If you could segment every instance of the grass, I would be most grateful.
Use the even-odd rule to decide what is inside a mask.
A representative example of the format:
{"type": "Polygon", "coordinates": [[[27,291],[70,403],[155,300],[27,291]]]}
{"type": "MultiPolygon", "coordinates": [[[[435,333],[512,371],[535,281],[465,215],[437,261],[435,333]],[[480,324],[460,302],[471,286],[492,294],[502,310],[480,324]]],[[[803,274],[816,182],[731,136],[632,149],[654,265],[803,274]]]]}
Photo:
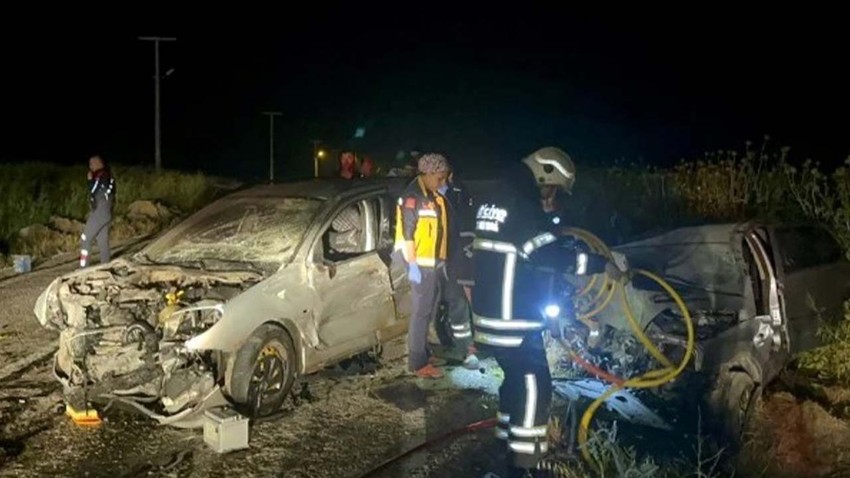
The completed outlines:
{"type": "Polygon", "coordinates": [[[819,339],[823,346],[801,353],[796,362],[797,370],[823,383],[850,386],[850,303],[845,303],[843,319],[836,323],[831,323],[820,328],[818,332],[819,339]]]}
{"type": "Polygon", "coordinates": [[[728,467],[723,460],[724,456],[723,451],[709,445],[710,440],[702,433],[701,418],[697,418],[697,432],[692,441],[692,451],[676,459],[660,460],[645,451],[639,451],[636,447],[624,446],[618,438],[618,427],[616,421],[606,424],[597,425],[590,431],[587,445],[594,464],[585,463],[577,452],[571,453],[565,449],[564,437],[568,434],[562,430],[560,421],[556,418],[550,422],[549,443],[556,448],[545,461],[543,467],[551,471],[555,477],[564,478],[626,477],[631,478],[718,478],[730,475],[728,467]]]}
{"type": "MultiPolygon", "coordinates": [[[[4,255],[19,254],[33,254],[37,259],[78,248],[78,235],[61,233],[50,228],[33,228],[29,237],[21,237],[18,232],[27,226],[48,224],[52,216],[56,216],[84,222],[89,209],[85,167],[65,166],[43,163],[24,163],[20,164],[0,164],[0,188],[3,192],[0,202],[0,264],[9,260],[4,255]]],[[[112,170],[117,182],[117,193],[114,214],[115,220],[111,233],[113,239],[120,239],[150,232],[164,225],[158,222],[128,221],[124,216],[130,204],[138,200],[149,200],[161,203],[181,214],[192,212],[211,201],[219,193],[211,178],[199,173],[193,174],[169,171],[158,174],[149,169],[117,165],[112,170]]]]}

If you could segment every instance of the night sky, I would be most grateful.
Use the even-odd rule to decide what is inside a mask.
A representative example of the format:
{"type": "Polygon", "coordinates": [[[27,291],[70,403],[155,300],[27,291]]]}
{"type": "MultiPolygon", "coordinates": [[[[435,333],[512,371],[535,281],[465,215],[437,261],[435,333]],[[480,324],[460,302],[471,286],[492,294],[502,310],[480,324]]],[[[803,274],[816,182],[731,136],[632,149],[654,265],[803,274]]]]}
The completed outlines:
{"type": "Polygon", "coordinates": [[[443,7],[424,14],[395,9],[329,9],[304,13],[281,7],[283,13],[252,20],[209,21],[187,15],[169,22],[126,24],[108,21],[11,22],[2,30],[4,127],[0,161],[37,160],[82,164],[94,151],[125,164],[153,164],[153,46],[137,36],[177,36],[177,43],[162,44],[162,70],[175,69],[163,82],[163,162],[166,167],[251,177],[266,175],[269,125],[262,111],[277,110],[285,114],[276,124],[278,175],[303,176],[312,174],[310,139],[320,139],[335,147],[354,147],[383,160],[411,147],[445,152],[462,171],[516,159],[543,145],[561,146],[583,164],[609,164],[617,159],[663,165],[710,150],[740,148],[747,139],[759,142],[766,132],[774,144],[789,144],[796,160],[810,156],[833,166],[850,156],[850,102],[846,27],[836,12],[787,13],[727,11],[608,12],[608,16],[580,17],[568,8],[521,11],[513,9],[443,7]],[[351,138],[358,125],[367,129],[359,143],[351,138]]]}

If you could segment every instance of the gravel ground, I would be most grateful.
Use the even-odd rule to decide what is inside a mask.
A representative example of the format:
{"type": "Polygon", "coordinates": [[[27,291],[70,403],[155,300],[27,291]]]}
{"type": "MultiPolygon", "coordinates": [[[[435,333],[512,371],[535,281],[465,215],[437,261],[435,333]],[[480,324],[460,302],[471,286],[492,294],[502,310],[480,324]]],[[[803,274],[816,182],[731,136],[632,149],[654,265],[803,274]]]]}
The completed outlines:
{"type": "Polygon", "coordinates": [[[146,418],[113,407],[105,411],[105,421],[99,428],[80,428],[56,411],[62,395],[50,372],[51,357],[58,335],[39,326],[31,311],[37,296],[54,278],[75,268],[72,262],[0,280],[0,477],[150,477],[320,477],[483,476],[498,461],[499,445],[488,430],[443,440],[370,473],[374,468],[402,452],[472,422],[493,417],[498,378],[493,361],[484,361],[480,371],[448,367],[446,378],[426,382],[404,373],[404,359],[397,359],[365,371],[355,365],[346,371],[339,367],[300,380],[293,390],[304,391],[289,401],[279,417],[250,425],[250,449],[219,456],[205,445],[201,430],[182,430],[159,426],[146,418]]]}

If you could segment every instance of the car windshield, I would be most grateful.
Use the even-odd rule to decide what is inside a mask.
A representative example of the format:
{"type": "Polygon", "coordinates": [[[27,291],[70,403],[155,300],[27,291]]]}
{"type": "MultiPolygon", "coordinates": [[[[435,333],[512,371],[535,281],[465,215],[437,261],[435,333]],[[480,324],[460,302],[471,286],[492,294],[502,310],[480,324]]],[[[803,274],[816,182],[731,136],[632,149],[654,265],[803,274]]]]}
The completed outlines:
{"type": "Polygon", "coordinates": [[[300,241],[322,204],[322,200],[303,198],[265,198],[243,197],[219,202],[199,212],[153,243],[140,253],[141,258],[149,262],[182,265],[207,269],[227,269],[242,268],[268,270],[275,269],[288,259],[300,241]]]}

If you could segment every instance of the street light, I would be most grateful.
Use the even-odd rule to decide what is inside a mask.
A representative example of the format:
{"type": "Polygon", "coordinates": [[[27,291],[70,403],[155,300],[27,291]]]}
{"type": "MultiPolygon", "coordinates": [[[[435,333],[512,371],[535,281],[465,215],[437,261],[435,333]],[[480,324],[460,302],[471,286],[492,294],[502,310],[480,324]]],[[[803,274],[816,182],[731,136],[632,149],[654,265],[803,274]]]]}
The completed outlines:
{"type": "Polygon", "coordinates": [[[314,177],[317,178],[319,177],[319,160],[325,156],[325,151],[319,148],[318,145],[322,142],[319,140],[312,140],[313,146],[314,171],[314,177]]]}

